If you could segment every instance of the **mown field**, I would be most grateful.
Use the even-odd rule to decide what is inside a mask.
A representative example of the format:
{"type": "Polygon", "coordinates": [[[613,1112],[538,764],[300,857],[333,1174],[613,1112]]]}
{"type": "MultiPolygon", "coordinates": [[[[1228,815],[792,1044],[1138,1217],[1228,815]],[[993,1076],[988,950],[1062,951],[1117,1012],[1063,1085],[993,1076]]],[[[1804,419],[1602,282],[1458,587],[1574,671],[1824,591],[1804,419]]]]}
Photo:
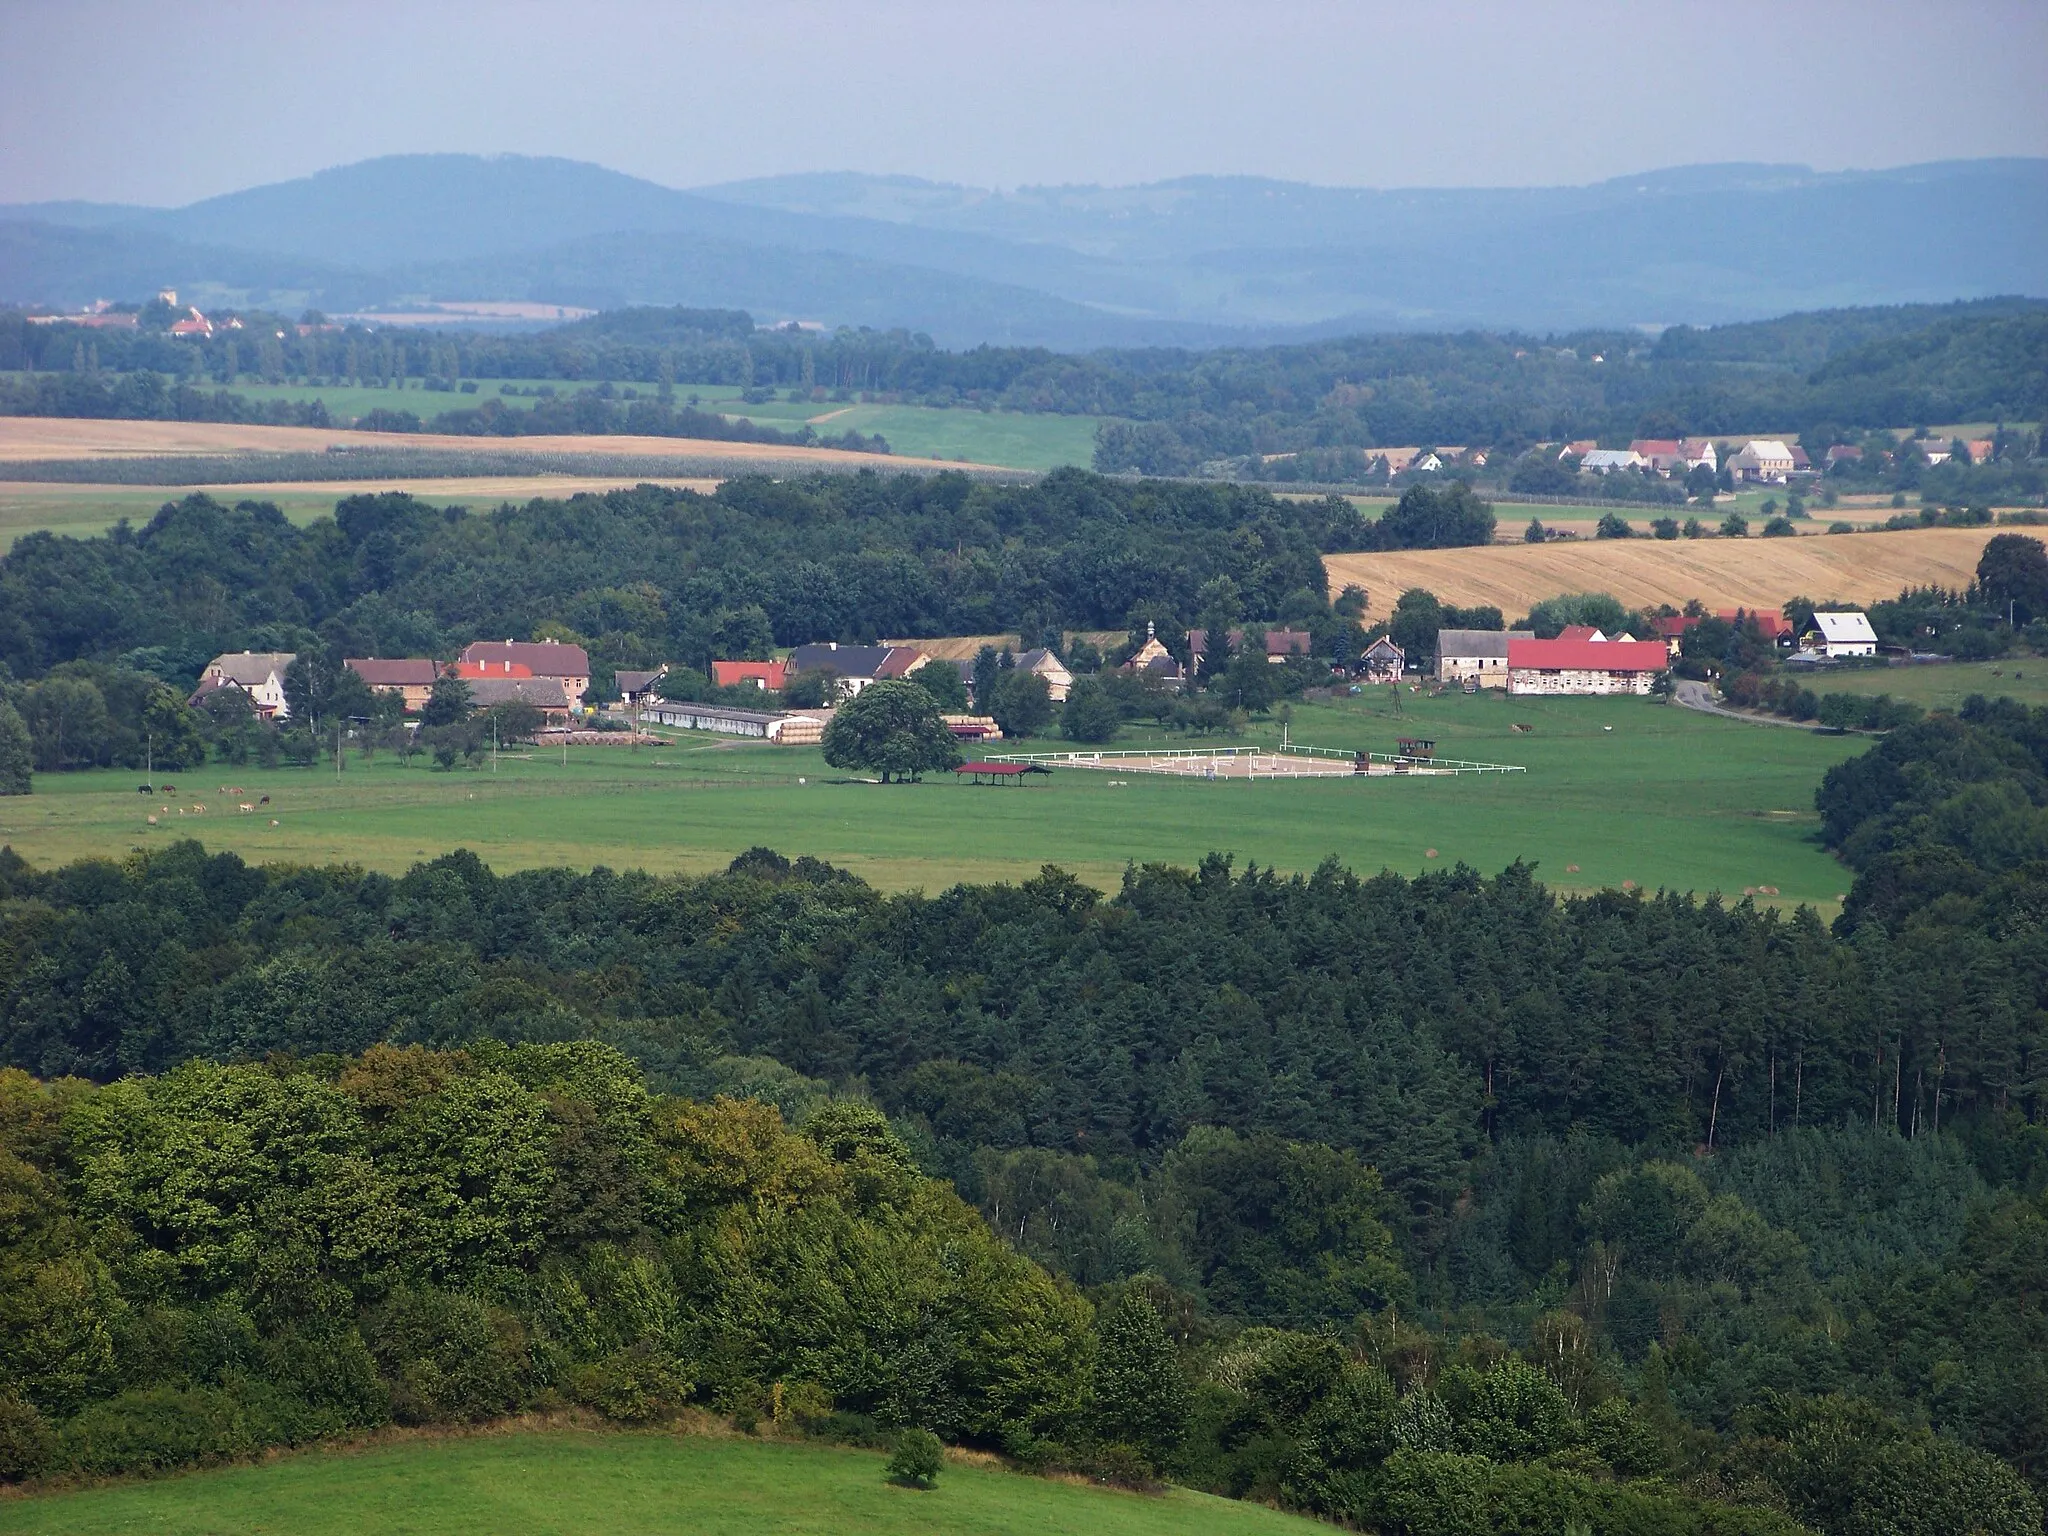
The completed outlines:
{"type": "Polygon", "coordinates": [[[1780,539],[1602,540],[1327,556],[1331,589],[1356,581],[1374,598],[1370,616],[1383,617],[1400,591],[1424,586],[1448,603],[1497,605],[1510,618],[1527,612],[1533,603],[1562,592],[1605,591],[1632,607],[1668,603],[1678,608],[1695,597],[1711,608],[1779,609],[1793,597],[1866,602],[1893,597],[1908,586],[1969,586],[1985,542],[2002,530],[1990,527],[1806,536],[1780,539]]]}
{"type": "Polygon", "coordinates": [[[1258,1506],[1179,1491],[1149,1496],[1029,1477],[988,1466],[952,1461],[930,1491],[888,1483],[882,1454],[816,1446],[722,1438],[552,1431],[396,1443],[362,1450],[309,1451],[270,1462],[74,1492],[0,1500],[0,1533],[83,1536],[146,1531],[155,1536],[496,1536],[771,1536],[915,1536],[919,1532],[1001,1536],[1271,1536],[1326,1528],[1258,1506]]]}
{"type": "MultiPolygon", "coordinates": [[[[1398,735],[1433,735],[1443,756],[1526,765],[1526,774],[1411,779],[1215,782],[1069,769],[1018,786],[986,787],[943,779],[898,788],[848,781],[813,749],[770,747],[691,733],[662,747],[569,749],[443,772],[385,755],[312,770],[207,767],[178,775],[176,799],[138,795],[133,771],[38,775],[31,798],[0,800],[0,839],[39,865],[148,847],[190,835],[258,861],[346,861],[393,872],[456,847],[469,847],[497,868],[566,865],[704,872],[756,844],[827,858],[888,889],[937,889],[964,880],[1026,879],[1051,862],[1112,890],[1128,861],[1191,864],[1213,850],[1294,872],[1332,857],[1361,872],[1413,872],[1463,861],[1491,873],[1519,858],[1538,863],[1543,879],[1570,890],[1624,884],[1742,894],[1834,908],[1848,875],[1814,840],[1813,792],[1826,768],[1869,743],[1716,719],[1641,699],[1518,699],[1404,694],[1397,716],[1385,688],[1364,696],[1297,708],[1290,735],[1297,744],[1392,751],[1398,735]],[[233,806],[266,793],[273,804],[244,815],[233,806]]],[[[1280,727],[1266,722],[1251,738],[1275,741],[1280,727]]]]}

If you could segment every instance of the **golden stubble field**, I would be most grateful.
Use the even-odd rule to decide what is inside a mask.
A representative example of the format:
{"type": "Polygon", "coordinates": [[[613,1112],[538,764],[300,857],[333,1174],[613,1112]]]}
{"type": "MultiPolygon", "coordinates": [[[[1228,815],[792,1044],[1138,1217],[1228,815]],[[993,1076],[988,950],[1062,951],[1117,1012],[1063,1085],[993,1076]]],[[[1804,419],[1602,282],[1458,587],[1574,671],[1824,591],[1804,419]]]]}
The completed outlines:
{"type": "MultiPolygon", "coordinates": [[[[0,463],[74,459],[217,455],[244,453],[318,453],[333,448],[413,452],[508,453],[538,456],[561,454],[741,460],[821,466],[892,468],[892,458],[828,448],[643,436],[538,436],[507,438],[365,432],[340,429],[257,426],[236,424],[0,417],[0,463]]],[[[991,467],[962,463],[966,469],[991,467]]]]}
{"type": "Polygon", "coordinates": [[[1577,540],[1538,545],[1504,544],[1458,549],[1326,555],[1332,591],[1352,582],[1366,587],[1374,617],[1389,614],[1400,591],[1424,586],[1442,600],[1460,606],[1495,605],[1510,618],[1525,614],[1534,603],[1565,592],[1607,591],[1630,607],[1681,606],[1695,597],[1711,609],[1777,610],[1795,596],[1869,603],[1917,586],[1967,587],[1986,542],[2004,529],[1989,527],[1803,536],[1777,539],[1577,540]]]}

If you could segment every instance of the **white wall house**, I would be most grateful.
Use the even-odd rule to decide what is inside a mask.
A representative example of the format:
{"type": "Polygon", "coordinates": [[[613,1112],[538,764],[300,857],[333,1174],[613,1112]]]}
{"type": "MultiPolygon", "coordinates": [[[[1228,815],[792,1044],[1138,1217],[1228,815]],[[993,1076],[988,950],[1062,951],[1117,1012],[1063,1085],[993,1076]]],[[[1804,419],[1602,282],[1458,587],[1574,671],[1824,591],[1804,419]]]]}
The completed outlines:
{"type": "Polygon", "coordinates": [[[1876,656],[1878,640],[1866,615],[1859,611],[1814,612],[1812,626],[1802,638],[1802,649],[1833,657],[1876,656]]]}
{"type": "Polygon", "coordinates": [[[1750,440],[1728,460],[1728,467],[1734,479],[1740,482],[1785,484],[1797,465],[1791,449],[1782,440],[1750,440]]]}
{"type": "Polygon", "coordinates": [[[258,653],[246,652],[221,654],[207,665],[189,702],[197,706],[208,694],[224,687],[237,687],[247,694],[257,713],[267,719],[286,719],[290,714],[282,686],[283,674],[296,658],[296,653],[258,653]]]}

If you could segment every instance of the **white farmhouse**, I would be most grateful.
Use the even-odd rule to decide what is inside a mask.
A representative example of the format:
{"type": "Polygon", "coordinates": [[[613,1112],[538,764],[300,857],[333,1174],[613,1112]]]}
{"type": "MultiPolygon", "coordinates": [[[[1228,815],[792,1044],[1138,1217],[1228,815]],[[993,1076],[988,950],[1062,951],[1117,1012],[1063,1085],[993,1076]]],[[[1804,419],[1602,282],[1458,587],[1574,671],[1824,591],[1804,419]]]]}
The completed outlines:
{"type": "Polygon", "coordinates": [[[290,715],[282,684],[283,675],[296,658],[296,653],[258,653],[245,651],[218,655],[202,672],[198,686],[188,701],[196,707],[208,696],[224,688],[238,689],[247,695],[254,710],[261,718],[282,720],[290,715]]]}
{"type": "Polygon", "coordinates": [[[1728,469],[1735,480],[1756,483],[1786,483],[1797,465],[1792,449],[1780,440],[1757,439],[1749,441],[1728,460],[1728,469]]]}
{"type": "Polygon", "coordinates": [[[1802,649],[1831,657],[1875,656],[1878,640],[1866,615],[1859,611],[1817,612],[1812,615],[1812,627],[1802,637],[1802,649]]]}

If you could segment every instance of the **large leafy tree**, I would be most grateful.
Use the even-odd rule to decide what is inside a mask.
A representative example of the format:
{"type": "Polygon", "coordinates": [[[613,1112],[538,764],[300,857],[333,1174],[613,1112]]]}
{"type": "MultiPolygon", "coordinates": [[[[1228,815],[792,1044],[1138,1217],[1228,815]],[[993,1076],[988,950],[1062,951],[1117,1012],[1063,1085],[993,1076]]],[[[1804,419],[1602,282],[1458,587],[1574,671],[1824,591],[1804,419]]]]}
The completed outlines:
{"type": "Polygon", "coordinates": [[[822,737],[825,762],[834,767],[861,769],[877,773],[884,783],[918,779],[925,771],[951,769],[962,761],[960,750],[931,695],[913,682],[890,680],[874,683],[836,710],[822,737]]]}
{"type": "Polygon", "coordinates": [[[1977,566],[1977,581],[1985,597],[2000,608],[2010,604],[2016,621],[2023,624],[2048,613],[2048,551],[2040,539],[2018,534],[2000,534],[1987,541],[1977,566]]]}

